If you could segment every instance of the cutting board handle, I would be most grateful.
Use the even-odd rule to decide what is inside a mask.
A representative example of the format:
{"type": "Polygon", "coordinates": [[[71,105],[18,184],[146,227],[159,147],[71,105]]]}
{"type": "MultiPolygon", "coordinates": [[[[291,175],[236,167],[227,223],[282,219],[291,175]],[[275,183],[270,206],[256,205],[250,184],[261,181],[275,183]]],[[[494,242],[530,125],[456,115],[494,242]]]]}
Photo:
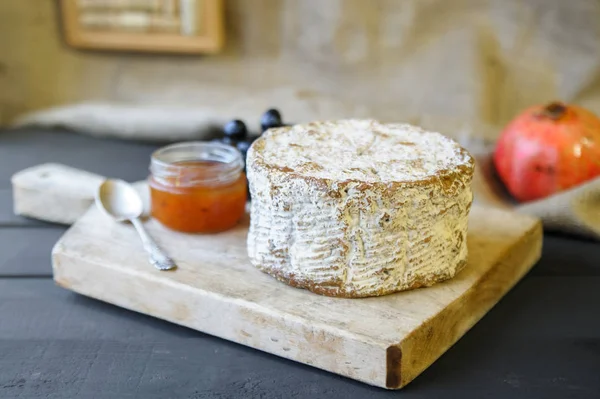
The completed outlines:
{"type": "Polygon", "coordinates": [[[28,168],[13,175],[11,179],[13,190],[13,208],[15,214],[50,222],[69,225],[73,223],[86,212],[93,203],[96,190],[106,177],[60,164],[52,163],[47,163],[28,168]]]}
{"type": "MultiPolygon", "coordinates": [[[[85,214],[94,203],[95,194],[100,184],[104,181],[106,177],[57,163],[47,163],[25,169],[13,175],[11,179],[13,190],[13,208],[15,214],[44,221],[68,225],[72,224],[85,214]]],[[[149,191],[146,181],[140,181],[132,184],[140,195],[144,206],[144,214],[149,215],[150,203],[149,191]]]]}

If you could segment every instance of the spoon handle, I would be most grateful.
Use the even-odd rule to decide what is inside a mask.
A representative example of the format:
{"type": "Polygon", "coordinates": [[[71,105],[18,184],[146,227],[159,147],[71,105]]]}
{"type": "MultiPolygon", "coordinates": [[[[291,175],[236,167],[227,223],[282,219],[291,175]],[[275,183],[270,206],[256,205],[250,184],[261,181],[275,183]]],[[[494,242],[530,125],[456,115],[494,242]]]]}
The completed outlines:
{"type": "Polygon", "coordinates": [[[160,270],[169,270],[175,268],[176,266],[173,260],[166,255],[155,242],[147,232],[139,218],[135,218],[130,220],[139,234],[143,244],[144,248],[149,254],[149,262],[160,270]]]}

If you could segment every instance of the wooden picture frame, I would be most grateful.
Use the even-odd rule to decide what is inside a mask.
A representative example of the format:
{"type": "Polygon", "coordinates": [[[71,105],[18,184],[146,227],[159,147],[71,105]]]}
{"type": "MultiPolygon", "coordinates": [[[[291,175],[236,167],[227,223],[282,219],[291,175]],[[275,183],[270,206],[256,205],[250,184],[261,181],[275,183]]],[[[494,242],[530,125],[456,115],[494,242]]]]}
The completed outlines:
{"type": "Polygon", "coordinates": [[[67,44],[75,48],[86,49],[126,51],[185,53],[191,54],[216,53],[222,49],[224,42],[223,0],[60,0],[59,4],[62,17],[62,26],[67,44]],[[149,13],[147,9],[140,9],[145,3],[149,7],[162,7],[166,5],[174,8],[168,10],[171,14],[161,17],[161,9],[157,9],[158,14],[149,13]],[[118,8],[109,8],[108,4],[118,8]]]}

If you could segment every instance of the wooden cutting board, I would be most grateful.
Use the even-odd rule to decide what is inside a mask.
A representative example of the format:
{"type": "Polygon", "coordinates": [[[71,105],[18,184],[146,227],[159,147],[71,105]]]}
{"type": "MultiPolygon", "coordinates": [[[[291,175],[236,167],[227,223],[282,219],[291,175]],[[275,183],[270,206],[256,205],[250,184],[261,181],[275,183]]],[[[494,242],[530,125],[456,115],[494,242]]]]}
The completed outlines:
{"type": "Polygon", "coordinates": [[[542,226],[536,219],[503,211],[472,206],[468,236],[469,264],[455,279],[431,287],[377,298],[347,299],[325,297],[284,285],[251,266],[247,257],[245,243],[248,223],[247,219],[236,229],[217,235],[188,235],[169,231],[151,219],[147,223],[148,230],[179,264],[174,272],[159,272],[149,265],[140,241],[131,225],[114,223],[93,207],[70,228],[53,249],[54,278],[59,285],[79,293],[245,345],[380,387],[395,389],[405,386],[430,365],[473,326],[539,259],[542,243],[542,226]]]}

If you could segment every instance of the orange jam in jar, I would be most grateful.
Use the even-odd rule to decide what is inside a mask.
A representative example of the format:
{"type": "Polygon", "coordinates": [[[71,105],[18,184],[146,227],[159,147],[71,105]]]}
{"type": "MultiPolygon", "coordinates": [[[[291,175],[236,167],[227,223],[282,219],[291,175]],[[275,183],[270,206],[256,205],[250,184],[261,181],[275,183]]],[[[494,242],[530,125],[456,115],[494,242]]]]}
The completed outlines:
{"type": "Polygon", "coordinates": [[[247,186],[246,177],[243,171],[244,162],[241,153],[233,147],[219,143],[192,142],[171,145],[158,150],[152,154],[149,180],[152,216],[165,226],[174,230],[191,233],[214,233],[230,229],[236,225],[244,215],[247,196],[247,186]]]}

